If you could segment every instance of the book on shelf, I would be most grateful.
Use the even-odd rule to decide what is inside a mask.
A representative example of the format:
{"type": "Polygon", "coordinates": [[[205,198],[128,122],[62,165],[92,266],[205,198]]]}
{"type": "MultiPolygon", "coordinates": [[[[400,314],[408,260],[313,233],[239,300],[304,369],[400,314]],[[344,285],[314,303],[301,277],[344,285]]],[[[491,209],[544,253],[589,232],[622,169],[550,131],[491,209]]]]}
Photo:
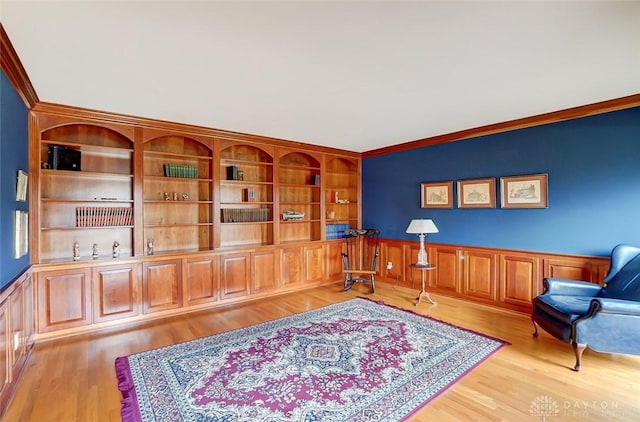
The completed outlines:
{"type": "Polygon", "coordinates": [[[119,226],[131,226],[133,223],[133,208],[129,207],[76,207],[76,227],[96,227],[119,226]]]}
{"type": "Polygon", "coordinates": [[[350,224],[327,224],[325,230],[326,230],[325,235],[326,240],[339,239],[346,237],[345,232],[350,229],[350,224]]]}
{"type": "Polygon", "coordinates": [[[256,200],[256,192],[254,188],[247,188],[243,189],[243,200],[246,202],[255,202],[256,200]]]}
{"type": "Polygon", "coordinates": [[[164,164],[164,175],[167,177],[190,178],[197,178],[197,167],[192,165],[172,164],[166,163],[168,164],[164,164]]]}
{"type": "Polygon", "coordinates": [[[271,209],[267,207],[262,207],[258,208],[225,208],[221,209],[221,213],[222,223],[254,222],[264,222],[271,221],[271,209]]]}

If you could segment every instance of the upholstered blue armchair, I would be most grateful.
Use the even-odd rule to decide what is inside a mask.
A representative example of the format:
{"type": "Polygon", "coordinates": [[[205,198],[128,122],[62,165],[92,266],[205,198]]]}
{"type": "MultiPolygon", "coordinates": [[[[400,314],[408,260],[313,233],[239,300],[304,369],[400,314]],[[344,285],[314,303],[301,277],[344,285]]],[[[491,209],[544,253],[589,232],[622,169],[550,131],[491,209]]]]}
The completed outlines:
{"type": "Polygon", "coordinates": [[[578,372],[581,368],[582,354],[586,347],[598,352],[629,354],[640,354],[640,247],[621,244],[612,250],[610,270],[601,285],[584,281],[577,281],[552,278],[543,279],[544,293],[533,299],[532,319],[534,326],[534,337],[538,337],[538,325],[550,334],[572,345],[576,359],[574,370],[578,372]]]}

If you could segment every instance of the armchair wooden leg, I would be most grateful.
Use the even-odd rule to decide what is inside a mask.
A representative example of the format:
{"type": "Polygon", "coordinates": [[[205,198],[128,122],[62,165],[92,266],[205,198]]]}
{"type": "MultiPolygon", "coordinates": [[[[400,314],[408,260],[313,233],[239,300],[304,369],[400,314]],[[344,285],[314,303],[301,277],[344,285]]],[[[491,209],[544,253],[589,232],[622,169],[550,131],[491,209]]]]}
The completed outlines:
{"type": "Polygon", "coordinates": [[[580,371],[581,369],[581,365],[582,355],[586,347],[586,344],[579,344],[573,341],[572,345],[576,359],[576,363],[574,369],[576,371],[580,371]]]}
{"type": "Polygon", "coordinates": [[[533,337],[536,338],[539,336],[538,325],[534,319],[533,318],[533,314],[532,317],[531,317],[534,328],[534,330],[533,337]]]}

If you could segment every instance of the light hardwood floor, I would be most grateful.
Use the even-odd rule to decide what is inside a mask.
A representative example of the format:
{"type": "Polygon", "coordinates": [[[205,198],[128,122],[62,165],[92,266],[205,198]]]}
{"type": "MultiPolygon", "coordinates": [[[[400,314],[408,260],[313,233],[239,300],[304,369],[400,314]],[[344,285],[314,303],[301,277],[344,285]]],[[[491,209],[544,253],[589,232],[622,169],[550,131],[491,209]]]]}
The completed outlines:
{"type": "Polygon", "coordinates": [[[640,357],[585,352],[582,372],[577,373],[570,370],[574,363],[572,348],[543,332],[537,340],[532,338],[532,326],[528,315],[497,309],[437,295],[431,295],[438,305],[424,303],[414,306],[417,291],[378,282],[378,293],[371,295],[369,285],[356,285],[350,292],[343,292],[338,284],[161,320],[137,324],[85,336],[36,344],[23,377],[3,421],[120,421],[120,398],[113,363],[116,357],[193,339],[312,309],[358,296],[365,296],[509,341],[511,345],[504,347],[416,413],[411,421],[459,421],[466,420],[543,421],[543,413],[548,421],[640,421],[640,357]],[[542,400],[556,407],[536,415],[533,411],[542,400]]]}

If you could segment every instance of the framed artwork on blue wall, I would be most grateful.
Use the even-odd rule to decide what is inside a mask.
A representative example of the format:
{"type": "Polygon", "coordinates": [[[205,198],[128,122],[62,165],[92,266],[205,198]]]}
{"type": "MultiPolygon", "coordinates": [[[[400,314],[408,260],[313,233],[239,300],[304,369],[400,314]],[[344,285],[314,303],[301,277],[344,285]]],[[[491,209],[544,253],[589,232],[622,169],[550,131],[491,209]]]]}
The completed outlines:
{"type": "Polygon", "coordinates": [[[22,170],[18,170],[17,178],[16,191],[16,201],[22,202],[26,202],[27,196],[27,189],[28,177],[27,173],[22,170]]]}
{"type": "Polygon", "coordinates": [[[421,183],[421,208],[453,208],[453,181],[444,181],[442,182],[427,182],[421,183]]]}
{"type": "Polygon", "coordinates": [[[495,178],[486,178],[482,179],[457,180],[458,202],[458,208],[495,208],[496,188],[496,182],[495,178]]]}
{"type": "Polygon", "coordinates": [[[502,177],[500,178],[501,200],[501,208],[548,208],[548,174],[533,174],[529,175],[502,177]]]}
{"type": "Polygon", "coordinates": [[[28,212],[21,210],[15,210],[15,225],[14,236],[15,250],[14,257],[18,259],[24,256],[28,253],[28,212]]]}

